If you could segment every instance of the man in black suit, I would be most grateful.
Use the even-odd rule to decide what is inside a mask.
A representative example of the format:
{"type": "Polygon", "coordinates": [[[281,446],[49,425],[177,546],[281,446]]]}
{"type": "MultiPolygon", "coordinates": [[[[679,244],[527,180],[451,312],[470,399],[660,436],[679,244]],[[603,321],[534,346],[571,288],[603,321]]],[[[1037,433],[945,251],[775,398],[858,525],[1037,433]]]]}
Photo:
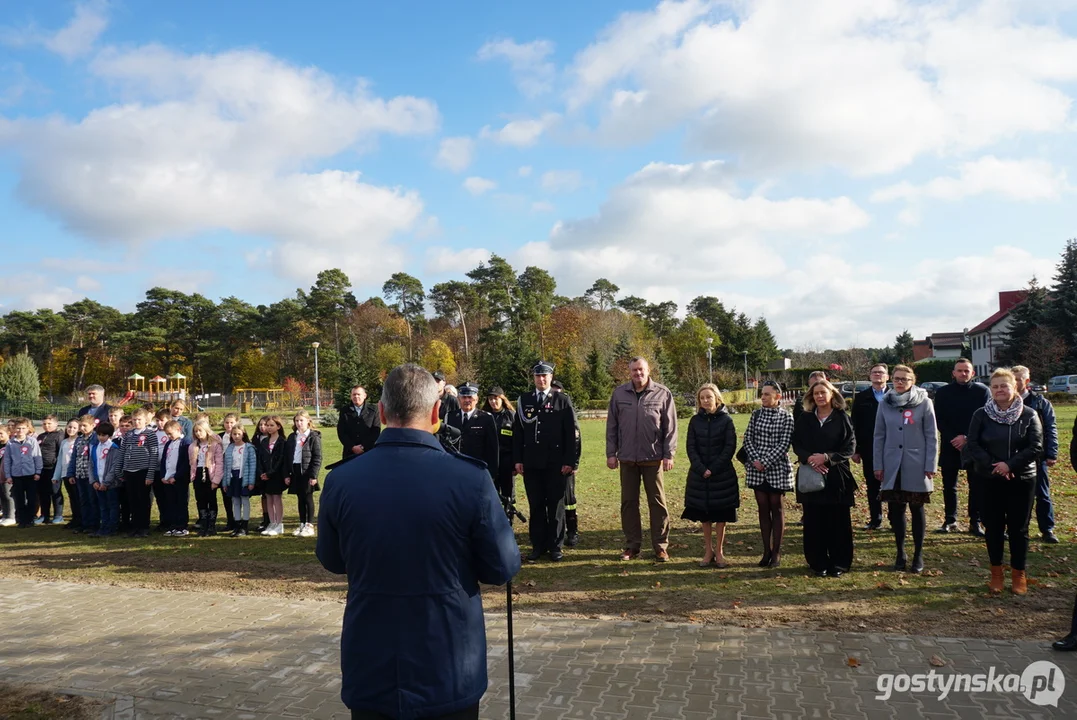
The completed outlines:
{"type": "Polygon", "coordinates": [[[350,392],[351,404],[341,410],[337,426],[337,435],[343,447],[342,460],[358,455],[372,448],[380,435],[381,427],[377,408],[365,405],[367,394],[364,387],[356,385],[350,392]]]}
{"type": "Polygon", "coordinates": [[[439,370],[434,372],[433,375],[438,387],[439,397],[441,404],[439,412],[439,419],[444,422],[450,411],[461,409],[457,398],[445,390],[446,384],[446,379],[444,373],[439,370]]]}
{"type": "Polygon", "coordinates": [[[572,473],[575,460],[575,418],[572,404],[566,396],[551,391],[553,366],[541,361],[533,369],[535,390],[519,397],[513,433],[514,449],[513,455],[516,472],[523,475],[530,513],[529,532],[532,549],[526,560],[534,563],[547,551],[554,562],[563,559],[562,547],[565,540],[565,497],[568,478],[572,473]]]}
{"type": "Polygon", "coordinates": [[[460,408],[449,412],[446,419],[447,424],[460,430],[460,453],[485,462],[493,480],[497,478],[499,462],[499,445],[497,425],[493,416],[477,408],[478,387],[470,383],[463,383],[458,389],[460,408]]]}
{"type": "Polygon", "coordinates": [[[887,382],[889,378],[888,365],[879,362],[870,369],[871,386],[855,395],[851,415],[856,442],[856,452],[852,457],[852,462],[861,464],[866,483],[870,517],[865,529],[876,530],[882,526],[882,504],[880,498],[880,481],[876,480],[874,473],[873,450],[875,422],[879,404],[887,391],[887,382]]]}

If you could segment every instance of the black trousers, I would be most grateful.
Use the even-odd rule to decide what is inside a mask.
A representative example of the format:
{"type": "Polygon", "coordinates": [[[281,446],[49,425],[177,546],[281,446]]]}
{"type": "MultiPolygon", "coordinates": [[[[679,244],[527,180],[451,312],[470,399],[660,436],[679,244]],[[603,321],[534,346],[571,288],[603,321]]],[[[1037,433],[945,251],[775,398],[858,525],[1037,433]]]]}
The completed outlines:
{"type": "Polygon", "coordinates": [[[316,524],[314,494],[308,479],[303,477],[301,465],[293,464],[292,469],[290,489],[295,487],[298,504],[299,523],[307,523],[316,524]],[[297,483],[302,486],[297,487],[297,483]]]}
{"type": "Polygon", "coordinates": [[[18,526],[32,525],[37,512],[37,482],[31,474],[26,476],[13,476],[11,489],[15,508],[15,519],[18,526]]]}
{"type": "Polygon", "coordinates": [[[235,521],[231,499],[228,495],[223,483],[219,490],[225,508],[228,527],[233,528],[235,521]]]}
{"type": "MultiPolygon", "coordinates": [[[[960,468],[960,453],[951,447],[944,447],[940,453],[939,469],[942,476],[945,518],[946,524],[957,523],[958,495],[957,491],[960,468]]],[[[967,513],[970,523],[982,522],[981,512],[982,502],[982,488],[975,480],[972,473],[965,472],[969,488],[968,493],[967,513]]]]}
{"type": "Polygon", "coordinates": [[[135,531],[148,531],[150,527],[150,515],[152,499],[152,489],[145,483],[148,473],[148,469],[138,471],[124,471],[123,477],[125,493],[121,493],[121,499],[126,495],[128,506],[131,516],[131,529],[135,531]]]}
{"type": "Polygon", "coordinates": [[[53,509],[54,503],[54,495],[52,487],[52,478],[55,471],[55,467],[44,467],[37,482],[37,500],[44,522],[50,523],[54,515],[53,509]]]}
{"type": "Polygon", "coordinates": [[[530,511],[529,524],[529,536],[534,551],[539,552],[561,550],[565,537],[565,496],[568,477],[561,474],[560,469],[529,469],[525,467],[524,478],[524,485],[530,511]]]}
{"type": "Polygon", "coordinates": [[[882,509],[882,502],[880,498],[881,482],[875,479],[873,458],[871,455],[861,454],[862,467],[867,490],[867,496],[869,508],[869,518],[872,523],[881,523],[883,518],[882,509]]]}
{"type": "Polygon", "coordinates": [[[62,491],[66,488],[71,514],[71,523],[73,528],[77,528],[81,527],[81,505],[78,493],[78,487],[76,483],[70,482],[66,477],[61,479],[62,491]]]}
{"type": "Polygon", "coordinates": [[[161,525],[167,530],[176,530],[187,529],[189,522],[189,493],[190,481],[176,480],[173,484],[167,485],[162,483],[161,490],[161,513],[160,517],[161,525]]]}
{"type": "MultiPolygon", "coordinates": [[[[134,511],[126,483],[117,488],[119,504],[119,517],[118,528],[122,530],[126,528],[133,529],[142,529],[135,525],[134,520],[134,511]]],[[[147,498],[152,502],[152,486],[146,489],[147,498]]]]}
{"type": "Polygon", "coordinates": [[[1005,534],[1008,529],[1010,549],[1010,566],[1016,570],[1025,570],[1029,543],[1028,534],[1035,490],[1035,480],[1004,480],[997,476],[989,477],[977,476],[974,481],[981,485],[984,491],[983,521],[985,526],[986,542],[991,565],[1002,565],[1005,548],[1005,534]]]}
{"type": "Polygon", "coordinates": [[[844,505],[829,505],[804,503],[803,528],[804,556],[810,568],[816,572],[838,568],[844,570],[850,569],[853,558],[853,535],[851,521],[851,507],[844,505]]]}
{"type": "Polygon", "coordinates": [[[576,478],[576,473],[574,472],[566,478],[565,505],[566,531],[570,533],[578,533],[578,517],[576,508],[577,502],[575,490],[576,478]]]}
{"type": "Polygon", "coordinates": [[[513,474],[514,467],[511,461],[511,453],[506,457],[499,461],[498,475],[495,481],[495,486],[499,495],[504,498],[510,498],[515,497],[515,486],[513,474]]]}
{"type": "Polygon", "coordinates": [[[172,490],[175,486],[171,486],[164,484],[163,479],[159,474],[151,486],[153,498],[158,510],[159,520],[159,525],[166,529],[172,529],[168,519],[170,516],[170,509],[168,506],[169,498],[173,495],[172,490]]]}
{"type": "MultiPolygon", "coordinates": [[[[435,716],[425,716],[420,720],[478,720],[479,714],[479,705],[478,704],[452,713],[435,716]]],[[[394,720],[393,716],[370,711],[352,710],[351,713],[352,720],[394,720]]]]}
{"type": "Polygon", "coordinates": [[[208,474],[205,467],[196,469],[195,479],[193,481],[196,503],[199,513],[207,512],[215,516],[218,511],[217,495],[217,491],[213,489],[208,474]]]}

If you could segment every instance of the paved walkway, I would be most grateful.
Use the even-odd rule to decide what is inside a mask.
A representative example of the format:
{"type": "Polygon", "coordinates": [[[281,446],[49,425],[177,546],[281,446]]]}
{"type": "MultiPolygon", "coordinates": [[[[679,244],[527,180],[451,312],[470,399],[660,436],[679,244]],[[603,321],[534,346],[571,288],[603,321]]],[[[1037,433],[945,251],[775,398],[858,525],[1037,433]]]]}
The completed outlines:
{"type": "MultiPolygon", "coordinates": [[[[516,616],[517,714],[523,720],[613,719],[812,718],[968,718],[1077,718],[1077,658],[1051,652],[1044,643],[987,641],[646,623],[516,616]],[[1068,685],[1057,707],[1036,705],[1019,692],[951,693],[942,701],[936,692],[894,692],[888,701],[877,700],[879,673],[938,674],[945,679],[959,673],[1021,674],[1030,663],[1043,660],[1056,662],[1064,678],[1052,677],[1056,695],[1063,678],[1068,685]],[[947,663],[933,669],[932,655],[947,663]]],[[[21,681],[108,698],[104,719],[141,718],[348,718],[339,698],[338,647],[342,603],[244,597],[26,581],[0,582],[0,681],[21,681]]],[[[484,700],[482,718],[508,718],[507,660],[504,617],[488,617],[491,687],[484,700]]]]}

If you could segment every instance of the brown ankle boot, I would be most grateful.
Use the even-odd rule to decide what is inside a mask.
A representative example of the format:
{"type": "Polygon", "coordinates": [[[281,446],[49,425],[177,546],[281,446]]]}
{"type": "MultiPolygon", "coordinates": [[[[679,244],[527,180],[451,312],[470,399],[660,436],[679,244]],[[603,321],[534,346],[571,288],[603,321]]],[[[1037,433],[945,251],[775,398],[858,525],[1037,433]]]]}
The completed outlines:
{"type": "Polygon", "coordinates": [[[989,583],[989,590],[993,593],[1001,593],[1004,587],[1004,579],[1003,568],[1000,564],[999,566],[991,566],[991,577],[989,583]]]}
{"type": "Polygon", "coordinates": [[[1012,586],[1012,592],[1016,595],[1025,595],[1027,592],[1027,579],[1025,571],[1013,569],[1011,578],[1012,586]]]}

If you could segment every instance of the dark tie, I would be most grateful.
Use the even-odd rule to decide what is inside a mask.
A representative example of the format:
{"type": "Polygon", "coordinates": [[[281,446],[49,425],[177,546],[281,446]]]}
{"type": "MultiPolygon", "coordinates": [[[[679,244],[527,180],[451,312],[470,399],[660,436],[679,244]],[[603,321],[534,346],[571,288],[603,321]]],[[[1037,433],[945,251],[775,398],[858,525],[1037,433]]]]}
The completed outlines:
{"type": "Polygon", "coordinates": [[[544,404],[545,400],[545,396],[546,397],[544,392],[539,392],[538,395],[538,404],[540,405],[544,404]]]}

